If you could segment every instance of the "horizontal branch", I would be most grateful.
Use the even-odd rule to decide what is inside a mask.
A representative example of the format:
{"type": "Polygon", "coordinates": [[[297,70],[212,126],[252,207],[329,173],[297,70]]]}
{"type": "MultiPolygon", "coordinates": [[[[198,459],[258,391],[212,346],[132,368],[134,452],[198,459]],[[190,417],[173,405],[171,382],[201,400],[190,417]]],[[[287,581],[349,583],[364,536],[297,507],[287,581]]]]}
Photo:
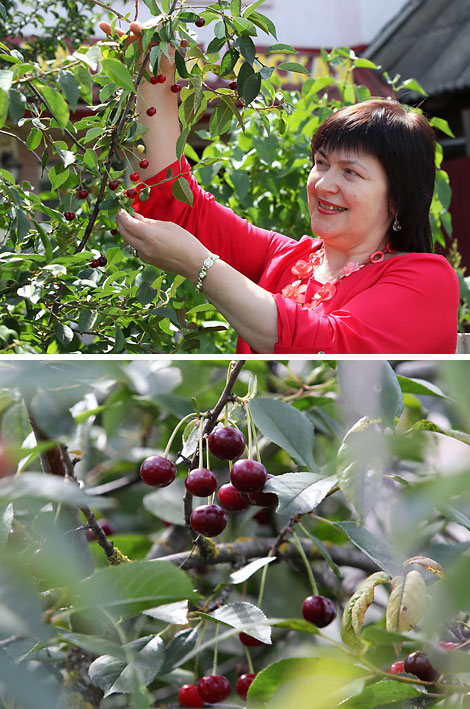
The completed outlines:
{"type": "MultiPolygon", "coordinates": [[[[252,538],[238,542],[214,545],[212,554],[208,557],[201,554],[197,547],[191,550],[160,557],[150,554],[148,558],[159,558],[179,566],[183,566],[185,570],[198,568],[210,565],[238,562],[242,559],[249,560],[268,556],[270,550],[278,538],[252,538]]],[[[334,562],[339,566],[347,566],[361,569],[369,573],[376,572],[380,568],[366,556],[359,552],[352,549],[344,549],[340,547],[328,549],[334,562]]],[[[289,541],[281,544],[277,550],[276,557],[280,560],[300,558],[299,551],[289,541]]],[[[305,539],[301,540],[302,547],[310,561],[318,561],[324,558],[318,551],[314,543],[305,539]]]]}

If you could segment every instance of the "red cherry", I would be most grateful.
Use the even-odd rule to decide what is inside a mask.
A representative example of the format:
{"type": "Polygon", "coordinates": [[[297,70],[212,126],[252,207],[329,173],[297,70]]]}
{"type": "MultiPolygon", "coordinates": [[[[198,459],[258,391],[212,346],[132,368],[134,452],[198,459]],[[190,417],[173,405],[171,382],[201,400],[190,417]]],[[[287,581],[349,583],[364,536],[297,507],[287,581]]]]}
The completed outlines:
{"type": "Polygon", "coordinates": [[[331,600],[321,595],[314,595],[306,598],[303,603],[302,608],[302,613],[304,618],[318,627],[324,627],[330,624],[335,619],[337,614],[335,606],[331,600]]]}
{"type": "Polygon", "coordinates": [[[77,191],[77,197],[80,199],[85,199],[87,198],[89,193],[88,190],[84,189],[81,189],[77,191]]]}
{"type": "Polygon", "coordinates": [[[389,666],[388,672],[391,674],[396,674],[403,673],[405,672],[404,665],[404,661],[397,661],[393,663],[389,666]]]}
{"type": "Polygon", "coordinates": [[[249,505],[238,490],[230,483],[221,486],[218,492],[218,498],[221,505],[225,510],[234,511],[239,511],[247,509],[249,505]]]}
{"type": "Polygon", "coordinates": [[[74,220],[76,216],[74,212],[70,211],[65,211],[64,214],[64,216],[67,221],[70,221],[74,220]]]}
{"type": "Polygon", "coordinates": [[[195,532],[207,537],[213,537],[218,535],[225,529],[227,522],[227,517],[226,513],[220,506],[213,504],[197,506],[191,514],[190,519],[191,526],[195,532]]]}
{"type": "Polygon", "coordinates": [[[174,84],[170,86],[170,90],[174,93],[179,93],[181,90],[181,86],[178,84],[174,84]]]}
{"type": "Polygon", "coordinates": [[[205,468],[198,468],[190,471],[185,480],[185,486],[193,495],[202,497],[211,495],[216,490],[217,484],[217,480],[214,474],[209,470],[205,468]]]}
{"type": "Polygon", "coordinates": [[[137,193],[137,191],[133,188],[128,188],[125,192],[126,196],[133,199],[136,197],[137,193]]]}
{"type": "Polygon", "coordinates": [[[231,470],[230,477],[231,482],[235,488],[241,492],[251,493],[262,489],[265,483],[267,475],[265,467],[257,461],[249,459],[242,459],[236,461],[233,465],[231,470]]]}
{"type": "Polygon", "coordinates": [[[140,180],[140,176],[139,173],[135,172],[134,172],[130,174],[130,180],[134,182],[138,182],[140,180]]]}
{"type": "Polygon", "coordinates": [[[216,457],[221,460],[234,460],[242,455],[245,449],[246,442],[243,433],[237,429],[232,427],[218,427],[211,432],[208,438],[208,444],[210,452],[216,457]]]}
{"type": "Polygon", "coordinates": [[[195,26],[199,27],[203,27],[205,25],[206,21],[204,18],[200,17],[195,22],[195,26]]]}
{"type": "Polygon", "coordinates": [[[89,264],[91,268],[95,268],[99,267],[99,259],[93,259],[89,264]]]}
{"type": "Polygon", "coordinates": [[[108,183],[108,185],[109,189],[113,191],[117,189],[119,186],[119,182],[115,180],[110,180],[108,183]]]}
{"type": "Polygon", "coordinates": [[[104,266],[107,264],[107,260],[106,256],[102,255],[97,259],[99,267],[100,266],[104,266]]]}
{"type": "Polygon", "coordinates": [[[119,233],[118,230],[119,229],[114,228],[110,230],[110,233],[113,235],[117,235],[119,233]]]}
{"type": "Polygon", "coordinates": [[[228,88],[232,90],[237,90],[238,87],[237,82],[238,81],[230,81],[228,85],[228,88]]]}
{"type": "Polygon", "coordinates": [[[258,524],[263,525],[269,525],[271,522],[271,516],[269,508],[261,508],[257,513],[253,515],[253,520],[255,520],[258,524]]]}
{"type": "Polygon", "coordinates": [[[186,684],[179,688],[178,695],[178,699],[181,705],[181,706],[191,708],[198,708],[203,706],[205,702],[201,697],[199,693],[197,685],[190,684],[186,684]]]}
{"type": "MultiPolygon", "coordinates": [[[[278,503],[278,498],[276,494],[271,492],[263,492],[263,490],[248,494],[247,496],[251,504],[256,506],[263,507],[275,507],[278,503]]],[[[275,476],[271,474],[267,474],[267,479],[273,478],[275,476]]]]}
{"type": "Polygon", "coordinates": [[[426,652],[422,651],[416,651],[405,657],[404,666],[405,672],[413,674],[421,680],[430,682],[437,678],[439,674],[437,670],[432,665],[426,652]]]}
{"type": "Polygon", "coordinates": [[[140,475],[143,481],[148,485],[156,487],[165,487],[171,483],[175,478],[177,473],[177,469],[174,463],[165,457],[159,456],[150,456],[142,462],[140,469],[140,475]]]}
{"type": "Polygon", "coordinates": [[[245,701],[247,697],[248,690],[256,676],[256,673],[246,673],[248,674],[243,674],[237,679],[236,684],[236,690],[239,696],[245,701]]]}
{"type": "Polygon", "coordinates": [[[188,40],[184,39],[183,38],[180,42],[180,46],[183,48],[186,48],[188,45],[188,40]]]}
{"type": "Polygon", "coordinates": [[[242,644],[249,647],[256,647],[261,646],[266,644],[263,642],[243,632],[239,632],[239,638],[242,644]]]}
{"type": "Polygon", "coordinates": [[[158,80],[159,79],[155,76],[152,76],[150,79],[150,83],[154,85],[159,83],[158,80]]]}
{"type": "Polygon", "coordinates": [[[222,701],[228,697],[231,691],[230,684],[226,677],[219,675],[211,675],[209,676],[205,676],[200,679],[197,686],[200,695],[207,703],[217,703],[222,701]]]}
{"type": "Polygon", "coordinates": [[[146,110],[146,114],[151,117],[152,116],[156,114],[156,108],[152,106],[146,110]]]}
{"type": "Polygon", "coordinates": [[[139,166],[143,169],[145,169],[149,166],[149,162],[147,159],[143,159],[139,162],[139,166]]]}
{"type": "Polygon", "coordinates": [[[157,75],[157,79],[158,83],[165,83],[166,81],[166,77],[165,75],[160,73],[160,74],[157,75]]]}

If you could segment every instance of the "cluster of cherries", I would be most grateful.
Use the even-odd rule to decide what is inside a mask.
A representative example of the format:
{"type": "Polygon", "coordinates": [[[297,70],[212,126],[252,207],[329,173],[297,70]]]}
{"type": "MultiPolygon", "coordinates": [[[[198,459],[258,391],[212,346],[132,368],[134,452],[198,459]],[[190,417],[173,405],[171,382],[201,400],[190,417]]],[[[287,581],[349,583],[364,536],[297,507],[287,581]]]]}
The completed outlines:
{"type": "MultiPolygon", "coordinates": [[[[211,453],[220,460],[234,461],[230,474],[230,483],[222,485],[218,491],[220,505],[208,504],[196,507],[191,514],[190,522],[194,531],[205,536],[212,537],[219,535],[225,528],[227,523],[227,511],[242,511],[253,505],[263,508],[274,507],[277,503],[277,495],[263,490],[266,481],[272,477],[261,463],[252,459],[239,459],[245,450],[245,437],[239,430],[232,427],[222,426],[213,429],[208,438],[208,446],[211,453]]],[[[177,694],[180,704],[185,707],[202,707],[205,702],[214,703],[222,701],[228,697],[231,691],[230,684],[226,677],[218,675],[203,676],[197,684],[187,684],[182,686],[177,694]]],[[[143,461],[140,468],[141,479],[147,484],[154,487],[166,487],[173,482],[177,474],[176,465],[164,456],[151,456],[143,461]]],[[[332,622],[336,617],[336,610],[332,600],[320,595],[307,596],[303,603],[302,612],[304,618],[318,627],[324,627],[332,622]]],[[[188,473],[185,479],[185,486],[190,493],[198,498],[212,495],[217,490],[217,480],[212,471],[207,468],[196,468],[188,473]]],[[[246,699],[248,689],[256,675],[252,673],[241,674],[236,683],[236,691],[242,699],[246,699]]],[[[240,633],[239,638],[244,645],[251,646],[264,645],[261,641],[245,633],[240,633]]]]}
{"type": "MultiPolygon", "coordinates": [[[[196,507],[191,514],[190,522],[194,531],[207,537],[215,537],[225,530],[227,522],[227,511],[240,511],[246,509],[251,505],[262,507],[272,507],[277,504],[277,497],[274,493],[262,491],[265,483],[273,475],[268,475],[263,464],[253,459],[239,459],[245,449],[245,437],[237,428],[222,426],[214,429],[208,437],[208,446],[211,453],[220,460],[234,461],[230,474],[230,483],[221,486],[218,492],[219,504],[207,504],[196,507]]],[[[175,464],[163,456],[152,456],[143,461],[140,470],[141,479],[149,485],[156,487],[165,487],[175,480],[177,472],[175,464]]],[[[217,489],[217,478],[209,468],[200,467],[189,472],[185,480],[186,489],[195,497],[206,497],[212,495],[217,489]]]]}
{"type": "MultiPolygon", "coordinates": [[[[409,673],[414,675],[419,679],[423,681],[432,682],[437,679],[440,673],[433,666],[426,652],[418,650],[409,654],[404,661],[397,661],[391,664],[388,671],[391,674],[409,673]]],[[[455,644],[447,642],[440,642],[439,645],[442,649],[455,649],[455,644]]]]}

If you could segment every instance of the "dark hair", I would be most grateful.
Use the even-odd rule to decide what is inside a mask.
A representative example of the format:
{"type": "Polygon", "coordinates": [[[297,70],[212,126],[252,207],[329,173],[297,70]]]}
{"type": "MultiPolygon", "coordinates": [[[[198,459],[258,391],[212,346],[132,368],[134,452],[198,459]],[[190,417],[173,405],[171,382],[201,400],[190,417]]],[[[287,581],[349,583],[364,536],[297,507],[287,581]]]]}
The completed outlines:
{"type": "Polygon", "coordinates": [[[401,225],[401,231],[394,231],[390,225],[389,236],[391,246],[397,250],[423,252],[432,251],[432,238],[429,214],[434,188],[435,174],[435,138],[433,129],[421,114],[404,106],[397,101],[388,99],[374,99],[340,109],[327,118],[319,127],[313,136],[311,145],[313,158],[320,148],[332,151],[341,148],[349,152],[371,155],[380,161],[388,177],[390,201],[401,225]]]}

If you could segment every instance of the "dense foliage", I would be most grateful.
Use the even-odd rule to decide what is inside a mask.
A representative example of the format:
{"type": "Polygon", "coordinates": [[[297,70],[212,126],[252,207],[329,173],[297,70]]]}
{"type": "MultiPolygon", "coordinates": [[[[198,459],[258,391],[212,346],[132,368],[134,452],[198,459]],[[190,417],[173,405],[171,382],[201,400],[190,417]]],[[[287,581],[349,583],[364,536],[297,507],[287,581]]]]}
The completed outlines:
{"type": "Polygon", "coordinates": [[[469,527],[469,365],[466,361],[393,364],[382,361],[304,362],[89,361],[0,362],[1,449],[0,468],[0,705],[8,708],[177,707],[179,689],[205,678],[212,693],[212,675],[224,676],[225,706],[329,708],[336,707],[467,706],[470,687],[469,527]],[[225,445],[207,438],[222,426],[242,431],[248,445],[243,457],[263,463],[271,477],[264,485],[270,507],[249,504],[240,512],[228,512],[226,529],[209,539],[191,528],[192,510],[205,501],[185,489],[187,473],[204,466],[214,472],[219,490],[241,466],[222,459],[225,445]],[[177,462],[177,479],[163,487],[149,487],[138,476],[141,463],[157,456],[177,462]],[[255,674],[246,698],[238,677],[255,674]],[[405,377],[414,372],[428,380],[405,377]]]}
{"type": "MultiPolygon", "coordinates": [[[[130,210],[131,162],[145,157],[145,133],[135,109],[135,93],[144,75],[138,66],[135,46],[117,37],[77,48],[73,34],[69,51],[52,56],[50,37],[45,29],[44,36],[19,44],[0,42],[0,129],[25,144],[49,187],[39,195],[25,179],[18,185],[11,170],[0,168],[0,306],[5,314],[0,325],[0,351],[8,353],[226,353],[234,350],[234,336],[221,316],[183,279],[131,258],[123,249],[115,227],[115,214],[120,205],[130,210]]],[[[374,65],[345,48],[322,53],[329,75],[309,79],[307,69],[296,60],[296,49],[276,41],[276,29],[270,19],[259,11],[260,1],[242,8],[241,0],[221,0],[201,11],[185,2],[146,2],[159,27],[144,31],[144,50],[149,59],[149,72],[157,75],[160,60],[170,45],[176,49],[177,80],[182,85],[180,116],[182,132],[177,151],[193,158],[195,172],[217,197],[254,222],[297,237],[309,231],[303,186],[309,164],[309,143],[316,126],[336,107],[370,97],[368,88],[354,83],[354,68],[374,69],[374,65]],[[301,92],[289,92],[281,87],[279,72],[294,72],[305,77],[301,92]],[[204,52],[197,42],[197,21],[212,27],[214,35],[204,52]],[[195,129],[209,142],[201,158],[188,143],[195,129]],[[271,43],[260,55],[254,43],[271,43]]],[[[432,215],[435,240],[444,242],[442,227],[450,234],[450,190],[447,174],[439,170],[432,215]]],[[[186,180],[178,179],[173,190],[178,199],[190,200],[186,180]]],[[[69,7],[68,24],[81,38],[89,24],[76,23],[69,7]]],[[[422,91],[416,82],[387,79],[393,91],[407,86],[422,91]]],[[[13,31],[8,19],[8,4],[0,3],[0,14],[7,33],[13,31]]],[[[446,122],[435,118],[436,126],[449,133],[446,122]]],[[[34,19],[41,25],[41,8],[37,8],[34,19]]],[[[109,6],[115,24],[119,14],[109,6]]],[[[58,29],[60,45],[64,32],[58,29]]]]}

